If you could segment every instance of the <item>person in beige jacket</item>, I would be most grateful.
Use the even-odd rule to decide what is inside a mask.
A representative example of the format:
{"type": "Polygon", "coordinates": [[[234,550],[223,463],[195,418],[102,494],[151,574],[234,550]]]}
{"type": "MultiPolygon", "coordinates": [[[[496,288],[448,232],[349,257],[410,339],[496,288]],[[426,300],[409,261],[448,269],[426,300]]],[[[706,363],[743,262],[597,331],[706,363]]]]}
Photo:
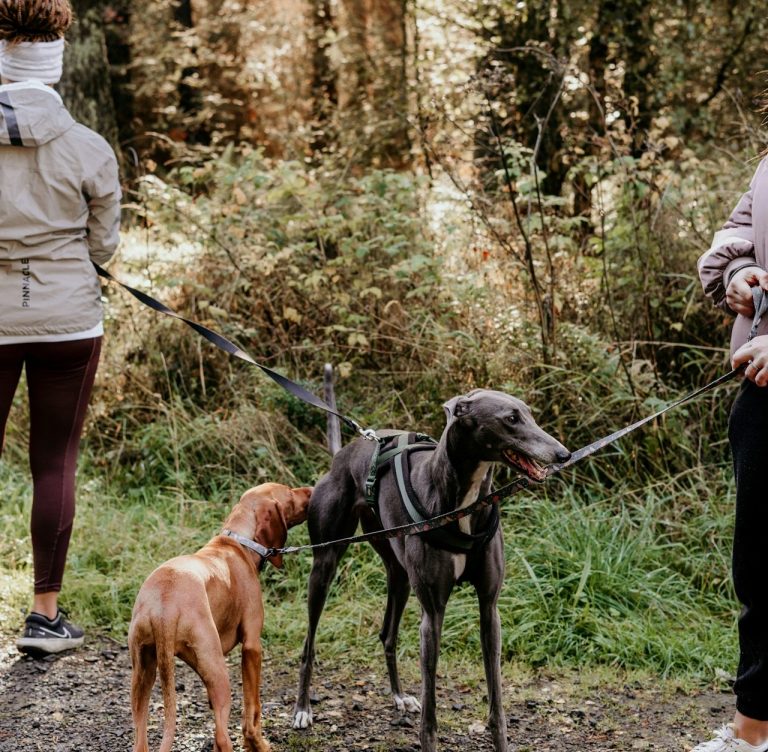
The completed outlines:
{"type": "Polygon", "coordinates": [[[30,408],[30,464],[33,481],[31,529],[35,581],[32,608],[16,646],[27,653],[52,653],[81,645],[84,631],[67,621],[58,602],[74,515],[76,467],[80,437],[99,358],[103,330],[99,280],[92,262],[108,262],[117,247],[121,197],[117,163],[113,150],[104,139],[72,118],[53,86],[61,77],[64,32],[73,19],[68,0],[0,0],[0,436],[4,436],[6,422],[21,373],[25,368],[30,408]]]}
{"type": "Polygon", "coordinates": [[[758,286],[768,291],[768,157],[758,164],[750,185],[721,229],[716,233],[710,249],[699,258],[698,269],[705,293],[719,306],[735,316],[731,334],[731,356],[733,367],[745,365],[745,378],[731,411],[729,422],[729,437],[736,479],[736,513],[733,547],[732,568],[735,591],[743,607],[739,619],[739,639],[740,655],[734,691],[736,695],[736,712],[732,722],[719,729],[712,739],[695,747],[693,752],[768,752],[768,560],[765,554],[765,537],[768,530],[768,495],[766,491],[764,470],[768,455],[768,317],[763,316],[755,337],[747,343],[754,312],[752,289],[758,286]]]}

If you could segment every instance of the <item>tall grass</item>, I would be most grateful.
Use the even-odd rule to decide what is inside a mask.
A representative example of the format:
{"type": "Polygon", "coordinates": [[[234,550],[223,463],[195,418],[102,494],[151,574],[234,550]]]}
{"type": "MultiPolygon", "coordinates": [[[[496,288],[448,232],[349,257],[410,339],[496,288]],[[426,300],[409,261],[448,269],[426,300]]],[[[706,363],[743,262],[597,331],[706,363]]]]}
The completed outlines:
{"type": "MultiPolygon", "coordinates": [[[[628,480],[603,493],[596,485],[581,487],[564,478],[509,498],[503,505],[502,520],[508,568],[500,601],[504,655],[529,664],[606,665],[649,670],[659,674],[713,677],[717,669],[729,669],[735,659],[735,604],[728,581],[728,545],[732,503],[727,472],[697,470],[642,488],[628,480]]],[[[189,497],[170,485],[146,494],[126,494],[100,477],[81,477],[78,512],[62,599],[88,628],[108,631],[121,639],[125,634],[133,600],[142,580],[157,564],[174,555],[194,550],[219,530],[221,520],[248,482],[223,463],[208,486],[219,489],[208,498],[189,497]]],[[[344,557],[317,635],[319,658],[357,658],[380,650],[377,637],[386,601],[383,568],[370,546],[356,546],[344,557]]],[[[298,654],[305,630],[305,595],[312,554],[302,553],[287,557],[283,571],[268,567],[262,575],[269,613],[264,636],[267,645],[298,654]]],[[[29,487],[23,467],[5,464],[0,472],[0,486],[6,499],[0,519],[0,549],[4,578],[32,580],[28,546],[29,487]]],[[[452,597],[444,626],[443,653],[447,659],[477,657],[481,653],[476,600],[471,587],[462,587],[452,597]]],[[[415,659],[418,649],[418,605],[412,597],[401,630],[401,654],[415,659]]],[[[169,478],[178,478],[179,470],[172,457],[164,457],[169,478]]],[[[308,541],[305,527],[290,531],[293,544],[308,541]]],[[[26,594],[15,586],[11,606],[24,607],[26,594]]],[[[295,482],[313,482],[312,476],[301,476],[295,482]]]]}

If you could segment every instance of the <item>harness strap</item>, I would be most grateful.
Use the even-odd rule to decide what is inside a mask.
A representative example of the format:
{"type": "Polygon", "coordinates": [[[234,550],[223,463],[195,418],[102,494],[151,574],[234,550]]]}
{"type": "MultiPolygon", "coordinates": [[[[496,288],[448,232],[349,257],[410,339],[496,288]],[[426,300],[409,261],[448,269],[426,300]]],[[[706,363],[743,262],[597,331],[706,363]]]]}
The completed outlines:
{"type": "Polygon", "coordinates": [[[388,462],[403,452],[409,451],[432,450],[437,446],[437,442],[426,434],[418,433],[414,434],[416,441],[412,443],[408,442],[410,433],[402,431],[397,431],[385,437],[378,437],[370,462],[369,471],[365,484],[365,496],[366,502],[373,510],[377,512],[378,484],[378,475],[388,462]],[[382,448],[394,438],[398,439],[394,447],[384,450],[382,448]]]}
{"type": "Polygon", "coordinates": [[[438,443],[435,439],[426,434],[416,432],[396,431],[389,436],[383,438],[383,444],[395,437],[400,438],[404,436],[407,440],[397,442],[394,447],[382,452],[378,461],[381,466],[397,454],[404,451],[424,449],[434,449],[438,443]],[[409,439],[412,435],[413,440],[409,439]]]}
{"type": "Polygon", "coordinates": [[[384,438],[379,437],[375,442],[368,475],[364,485],[366,503],[375,510],[377,506],[377,481],[379,466],[379,460],[383,444],[388,440],[384,438]]]}
{"type": "MultiPolygon", "coordinates": [[[[476,533],[468,533],[461,530],[457,522],[423,533],[422,537],[436,547],[457,553],[469,553],[477,548],[481,548],[491,539],[498,529],[499,518],[497,508],[493,507],[486,528],[476,533]]],[[[416,522],[428,520],[430,515],[421,503],[417,494],[411,483],[410,462],[410,453],[404,453],[400,455],[403,467],[403,489],[401,493],[404,505],[412,518],[416,522]]]]}
{"type": "MultiPolygon", "coordinates": [[[[373,453],[368,477],[366,483],[366,500],[378,514],[377,494],[378,490],[378,479],[381,472],[391,464],[400,500],[412,524],[428,522],[430,517],[429,512],[423,507],[411,482],[410,456],[413,451],[435,450],[437,442],[426,434],[400,432],[381,438],[373,453]],[[387,449],[382,448],[395,438],[395,445],[387,449]]],[[[479,533],[472,534],[461,531],[456,524],[423,531],[423,537],[434,546],[457,553],[469,553],[475,548],[484,545],[497,532],[499,521],[498,511],[494,507],[488,527],[479,533]]]]}
{"type": "Polygon", "coordinates": [[[408,435],[406,434],[398,437],[397,445],[400,450],[394,457],[394,467],[396,480],[401,500],[412,520],[418,522],[422,522],[425,518],[416,507],[406,485],[404,466],[405,448],[408,444],[408,435]]]}

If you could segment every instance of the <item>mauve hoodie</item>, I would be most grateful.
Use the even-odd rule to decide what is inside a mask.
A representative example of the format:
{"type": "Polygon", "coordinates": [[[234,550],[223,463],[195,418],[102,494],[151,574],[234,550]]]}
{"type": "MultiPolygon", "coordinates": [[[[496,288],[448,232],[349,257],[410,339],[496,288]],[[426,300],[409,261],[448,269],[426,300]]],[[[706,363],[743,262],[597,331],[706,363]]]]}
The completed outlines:
{"type": "MultiPolygon", "coordinates": [[[[759,164],[750,184],[749,190],[743,195],[721,230],[715,233],[711,247],[698,260],[698,270],[705,294],[711,298],[716,305],[732,313],[725,300],[726,288],[733,274],[745,266],[756,266],[768,271],[768,158],[764,158],[759,164]]],[[[731,333],[731,354],[746,342],[751,326],[751,318],[737,314],[731,333]]],[[[758,335],[768,334],[768,317],[764,317],[758,329],[758,335]]]]}
{"type": "Polygon", "coordinates": [[[100,287],[92,261],[102,264],[110,259],[118,245],[121,195],[115,152],[103,138],[73,119],[54,90],[34,80],[0,86],[0,336],[63,335],[91,330],[102,321],[100,287]]]}

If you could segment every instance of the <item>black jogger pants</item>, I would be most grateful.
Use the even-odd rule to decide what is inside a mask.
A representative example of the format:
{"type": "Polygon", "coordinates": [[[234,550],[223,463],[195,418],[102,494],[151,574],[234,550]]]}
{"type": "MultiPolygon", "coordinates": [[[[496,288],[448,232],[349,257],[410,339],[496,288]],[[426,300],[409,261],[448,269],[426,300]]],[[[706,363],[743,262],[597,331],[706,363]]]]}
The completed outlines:
{"type": "Polygon", "coordinates": [[[729,436],[733,458],[736,483],[736,512],[732,562],[735,591],[743,607],[739,620],[739,636],[740,656],[736,682],[734,688],[737,698],[737,709],[744,715],[757,720],[768,721],[768,387],[759,387],[745,379],[732,408],[729,423],[729,436]]]}

